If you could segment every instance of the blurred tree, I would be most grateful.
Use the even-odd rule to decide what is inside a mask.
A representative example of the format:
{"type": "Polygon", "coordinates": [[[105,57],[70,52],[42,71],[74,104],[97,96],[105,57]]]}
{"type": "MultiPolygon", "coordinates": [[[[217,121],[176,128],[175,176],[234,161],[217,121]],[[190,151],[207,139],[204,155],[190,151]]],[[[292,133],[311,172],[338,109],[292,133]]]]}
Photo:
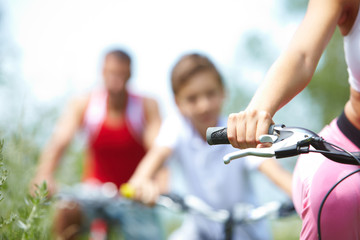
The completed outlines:
{"type": "Polygon", "coordinates": [[[332,119],[340,114],[346,102],[349,98],[349,89],[347,69],[344,57],[344,53],[342,37],[338,29],[337,29],[324,54],[321,60],[313,79],[307,88],[314,102],[321,105],[321,107],[323,118],[323,124],[329,123],[332,119]]]}

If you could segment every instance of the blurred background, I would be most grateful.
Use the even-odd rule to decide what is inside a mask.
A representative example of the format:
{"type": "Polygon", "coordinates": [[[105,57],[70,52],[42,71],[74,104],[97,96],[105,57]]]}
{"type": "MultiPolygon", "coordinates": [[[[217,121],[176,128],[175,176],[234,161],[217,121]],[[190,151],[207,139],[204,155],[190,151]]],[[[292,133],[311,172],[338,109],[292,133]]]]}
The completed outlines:
{"type": "MultiPolygon", "coordinates": [[[[121,47],[130,52],[134,61],[131,88],[140,93],[157,98],[163,118],[174,109],[170,87],[169,73],[174,63],[182,54],[193,51],[206,54],[216,63],[226,82],[228,89],[228,96],[224,111],[224,115],[242,110],[247,104],[271,64],[285,47],[305,13],[307,0],[256,0],[252,1],[236,0],[211,1],[207,0],[139,1],[116,0],[96,1],[74,0],[1,0],[0,5],[0,139],[4,141],[1,158],[0,173],[7,176],[1,184],[0,224],[14,214],[19,218],[25,218],[30,211],[24,201],[27,195],[28,184],[34,172],[40,151],[50,136],[57,118],[65,105],[72,96],[85,92],[101,84],[100,65],[104,51],[113,47],[121,47]]],[[[313,81],[303,92],[277,114],[275,121],[289,126],[296,125],[318,131],[340,113],[348,95],[347,74],[343,54],[342,42],[338,29],[320,62],[313,81]]],[[[66,154],[67,167],[59,172],[59,180],[67,183],[74,183],[80,179],[83,142],[80,135],[66,154]]],[[[297,239],[300,227],[298,217],[285,222],[273,221],[275,239],[297,239]]],[[[262,176],[255,174],[254,178],[258,186],[258,193],[263,202],[286,197],[262,176]]],[[[280,162],[289,170],[293,169],[296,159],[285,159],[280,162]]],[[[17,225],[9,223],[3,231],[19,231],[17,225]]],[[[50,227],[48,223],[41,226],[45,232],[50,227]]]]}

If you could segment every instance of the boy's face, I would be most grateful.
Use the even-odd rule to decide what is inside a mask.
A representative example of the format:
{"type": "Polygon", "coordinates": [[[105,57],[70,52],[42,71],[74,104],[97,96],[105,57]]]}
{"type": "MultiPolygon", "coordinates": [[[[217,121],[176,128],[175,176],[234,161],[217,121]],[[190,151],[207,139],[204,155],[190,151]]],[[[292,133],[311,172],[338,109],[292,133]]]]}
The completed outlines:
{"type": "Polygon", "coordinates": [[[224,97],[224,91],[223,87],[213,73],[209,71],[203,71],[205,72],[200,72],[191,77],[179,90],[175,97],[176,103],[182,114],[189,119],[195,127],[201,134],[205,134],[206,128],[216,126],[221,110],[224,97]]]}
{"type": "Polygon", "coordinates": [[[125,89],[126,84],[128,80],[130,77],[130,63],[126,61],[122,60],[120,60],[114,56],[112,55],[108,55],[105,59],[105,61],[103,67],[103,77],[105,85],[107,89],[110,93],[117,94],[122,93],[125,89]]]}

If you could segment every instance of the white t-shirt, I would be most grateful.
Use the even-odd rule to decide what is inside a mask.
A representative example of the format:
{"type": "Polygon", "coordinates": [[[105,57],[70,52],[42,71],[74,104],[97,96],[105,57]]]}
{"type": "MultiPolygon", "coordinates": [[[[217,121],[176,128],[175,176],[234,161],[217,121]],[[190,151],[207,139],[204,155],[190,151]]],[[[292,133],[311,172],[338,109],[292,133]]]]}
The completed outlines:
{"type": "MultiPolygon", "coordinates": [[[[257,203],[253,188],[249,176],[251,170],[257,168],[264,159],[253,157],[245,158],[232,161],[229,165],[225,165],[223,161],[223,155],[237,150],[230,145],[224,145],[210,146],[201,138],[199,134],[193,127],[189,120],[184,118],[181,114],[177,113],[165,119],[156,141],[157,145],[171,148],[173,152],[171,159],[173,161],[177,161],[187,186],[187,192],[200,198],[212,207],[216,209],[231,209],[235,204],[240,202],[253,204],[257,203]]],[[[240,239],[268,239],[269,233],[262,223],[258,223],[245,227],[248,233],[240,239]],[[257,238],[256,236],[262,231],[266,237],[257,238]],[[246,235],[251,235],[251,238],[247,238],[246,235]]],[[[220,235],[222,230],[221,226],[216,226],[210,221],[204,219],[195,221],[192,219],[191,221],[208,232],[212,237],[220,235]],[[206,227],[205,225],[214,225],[211,227],[206,227]]],[[[221,120],[218,125],[221,126],[226,126],[226,121],[221,120]]]]}

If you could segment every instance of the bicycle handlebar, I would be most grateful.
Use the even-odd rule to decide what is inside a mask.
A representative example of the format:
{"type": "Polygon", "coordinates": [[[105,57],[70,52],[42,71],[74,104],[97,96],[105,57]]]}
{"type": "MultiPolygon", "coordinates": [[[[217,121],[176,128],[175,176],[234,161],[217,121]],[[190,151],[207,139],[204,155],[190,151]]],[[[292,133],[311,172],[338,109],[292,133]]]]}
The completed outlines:
{"type": "MultiPolygon", "coordinates": [[[[209,145],[228,144],[230,144],[229,140],[227,136],[227,128],[225,127],[209,127],[207,130],[206,134],[206,138],[209,145]]],[[[268,133],[270,135],[272,135],[274,131],[275,125],[271,125],[269,128],[268,133]]],[[[265,138],[264,141],[265,142],[266,142],[265,138]]]]}
{"type": "MultiPolygon", "coordinates": [[[[257,207],[246,203],[237,203],[231,210],[221,209],[214,209],[198,197],[191,195],[187,195],[183,197],[174,193],[160,195],[155,205],[172,211],[184,213],[189,213],[203,216],[210,220],[221,223],[224,223],[230,220],[235,223],[247,223],[257,221],[267,217],[285,217],[295,213],[295,210],[291,202],[285,202],[275,201],[269,202],[257,207]]],[[[88,207],[92,207],[97,209],[106,208],[110,208],[111,212],[116,212],[116,208],[124,207],[126,205],[131,204],[132,200],[122,196],[114,187],[113,185],[105,183],[106,184],[94,186],[87,184],[78,184],[74,186],[64,187],[57,196],[61,199],[74,201],[80,204],[84,202],[88,207]]]]}
{"type": "Polygon", "coordinates": [[[207,129],[206,136],[207,141],[209,145],[227,144],[231,144],[230,143],[227,136],[227,128],[225,127],[211,127],[207,129]]]}
{"type": "MultiPolygon", "coordinates": [[[[350,153],[335,147],[330,143],[326,141],[315,133],[307,129],[298,127],[287,127],[284,125],[271,125],[267,135],[260,136],[260,142],[273,144],[270,148],[253,148],[243,149],[233,153],[228,154],[224,156],[224,161],[226,164],[235,159],[247,156],[270,157],[282,158],[294,156],[310,152],[310,145],[320,153],[331,160],[341,163],[355,165],[360,165],[360,152],[354,152],[350,153]]],[[[207,141],[210,145],[225,144],[229,144],[229,141],[227,137],[227,128],[223,127],[213,127],[206,130],[207,141]]]]}
{"type": "Polygon", "coordinates": [[[282,217],[286,217],[295,214],[295,210],[294,205],[290,202],[271,201],[260,206],[256,206],[245,203],[236,203],[231,210],[221,209],[214,209],[198,197],[191,195],[187,195],[183,197],[173,193],[169,194],[160,195],[156,204],[157,206],[161,206],[171,210],[182,212],[195,214],[203,216],[210,220],[221,223],[224,223],[230,220],[234,223],[251,223],[269,217],[273,217],[277,218],[282,217]]]}

